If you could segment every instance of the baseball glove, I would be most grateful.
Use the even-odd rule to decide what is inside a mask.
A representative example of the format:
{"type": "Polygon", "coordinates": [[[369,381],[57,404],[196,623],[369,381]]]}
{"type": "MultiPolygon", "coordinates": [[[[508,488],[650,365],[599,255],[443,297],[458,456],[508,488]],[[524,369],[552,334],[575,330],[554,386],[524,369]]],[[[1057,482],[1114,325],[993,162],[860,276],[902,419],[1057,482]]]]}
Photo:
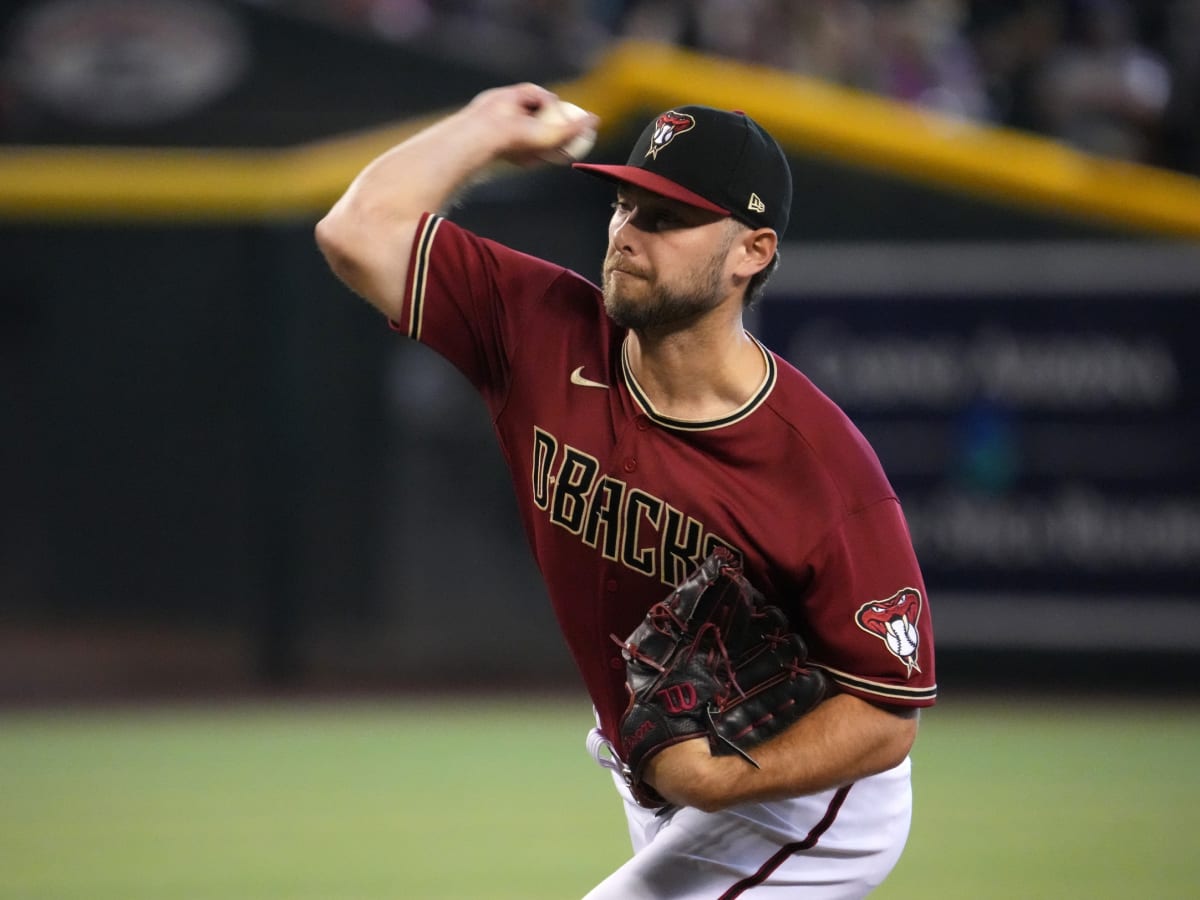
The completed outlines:
{"type": "Polygon", "coordinates": [[[801,637],[790,630],[786,616],[745,580],[732,552],[720,547],[664,600],[654,605],[626,641],[612,637],[623,648],[629,703],[619,725],[625,778],[637,802],[651,809],[666,803],[643,779],[646,763],[657,753],[678,742],[706,735],[713,755],[739,754],[758,767],[748,751],[799,719],[828,695],[831,684],[822,670],[805,666],[808,651],[801,637]]]}

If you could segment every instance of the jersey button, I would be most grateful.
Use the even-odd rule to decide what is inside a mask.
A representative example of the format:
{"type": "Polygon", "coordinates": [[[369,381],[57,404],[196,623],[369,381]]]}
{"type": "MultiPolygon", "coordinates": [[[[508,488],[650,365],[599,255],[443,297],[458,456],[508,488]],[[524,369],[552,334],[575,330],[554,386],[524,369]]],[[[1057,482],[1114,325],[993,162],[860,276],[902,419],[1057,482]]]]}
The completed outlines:
{"type": "Polygon", "coordinates": [[[650,427],[650,423],[649,418],[643,415],[639,415],[636,419],[635,427],[640,431],[647,431],[650,427]]]}
{"type": "Polygon", "coordinates": [[[637,462],[635,458],[631,457],[625,457],[622,467],[625,472],[631,473],[637,470],[637,462]]]}
{"type": "Polygon", "coordinates": [[[610,667],[614,670],[623,670],[625,667],[625,663],[623,658],[619,656],[610,658],[610,667]]]}
{"type": "Polygon", "coordinates": [[[606,581],[605,588],[607,592],[611,593],[615,593],[618,589],[618,582],[614,579],[610,579],[606,581]]]}

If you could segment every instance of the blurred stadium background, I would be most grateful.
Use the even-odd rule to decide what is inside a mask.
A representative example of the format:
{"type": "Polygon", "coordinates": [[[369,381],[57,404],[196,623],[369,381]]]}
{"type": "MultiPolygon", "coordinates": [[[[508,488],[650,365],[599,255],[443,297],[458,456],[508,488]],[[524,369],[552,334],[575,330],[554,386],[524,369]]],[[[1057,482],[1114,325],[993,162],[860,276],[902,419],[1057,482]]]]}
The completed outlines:
{"type": "MultiPolygon", "coordinates": [[[[622,858],[622,827],[603,780],[581,753],[586,706],[519,532],[510,489],[480,402],[439,358],[397,339],[324,269],[311,226],[365,161],[433,116],[500,82],[539,80],[604,118],[595,158],[620,159],[649,114],[694,100],[749,111],[784,141],[796,171],[795,215],[756,330],[845,406],[877,448],[907,509],[932,596],[943,703],[928,714],[916,760],[925,785],[910,847],[889,897],[1194,897],[1200,612],[1200,3],[1195,0],[1014,2],[943,0],[472,2],[467,0],[26,0],[0,10],[0,897],[553,897],[577,895],[622,858]],[[469,832],[448,881],[432,837],[469,832]],[[514,736],[529,731],[560,751],[524,761],[514,736]],[[481,699],[494,712],[476,738],[458,717],[481,699]],[[167,812],[201,809],[173,831],[167,812]],[[480,626],[444,630],[446,612],[480,626]]],[[[554,168],[502,176],[468,195],[455,217],[477,230],[592,275],[599,266],[609,196],[601,184],[554,168]]]]}

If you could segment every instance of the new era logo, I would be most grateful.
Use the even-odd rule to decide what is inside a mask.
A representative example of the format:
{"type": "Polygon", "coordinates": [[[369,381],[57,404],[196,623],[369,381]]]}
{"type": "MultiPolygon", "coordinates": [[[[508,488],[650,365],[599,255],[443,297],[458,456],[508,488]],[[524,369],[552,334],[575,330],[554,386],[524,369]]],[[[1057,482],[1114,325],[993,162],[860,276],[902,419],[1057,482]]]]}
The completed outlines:
{"type": "Polygon", "coordinates": [[[751,211],[757,213],[764,213],[766,209],[765,205],[761,199],[757,194],[752,192],[750,196],[747,208],[751,211]]]}

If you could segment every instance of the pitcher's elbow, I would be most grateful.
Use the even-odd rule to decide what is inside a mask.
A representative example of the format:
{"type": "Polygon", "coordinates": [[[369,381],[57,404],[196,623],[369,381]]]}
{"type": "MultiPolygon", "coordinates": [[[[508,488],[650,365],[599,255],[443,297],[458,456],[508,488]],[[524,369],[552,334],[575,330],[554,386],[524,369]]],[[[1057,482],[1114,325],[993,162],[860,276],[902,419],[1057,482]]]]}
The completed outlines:
{"type": "Polygon", "coordinates": [[[348,287],[361,296],[368,296],[367,268],[356,247],[358,246],[348,233],[348,229],[331,214],[326,216],[317,223],[314,232],[317,245],[331,271],[348,287]]]}
{"type": "Polygon", "coordinates": [[[339,223],[335,214],[331,212],[318,221],[314,230],[315,242],[332,269],[336,272],[348,262],[348,251],[349,243],[344,236],[344,229],[339,223]]]}

